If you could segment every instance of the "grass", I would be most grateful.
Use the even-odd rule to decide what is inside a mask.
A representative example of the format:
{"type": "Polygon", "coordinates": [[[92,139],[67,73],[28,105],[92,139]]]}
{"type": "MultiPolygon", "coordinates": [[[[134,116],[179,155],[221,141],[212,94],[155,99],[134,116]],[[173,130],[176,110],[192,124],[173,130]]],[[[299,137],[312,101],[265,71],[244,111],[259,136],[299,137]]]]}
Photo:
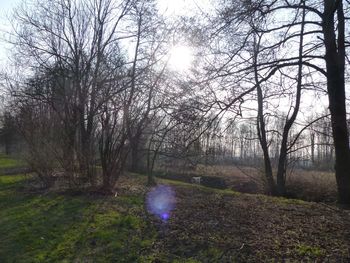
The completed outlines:
{"type": "Polygon", "coordinates": [[[302,244],[301,244],[296,247],[296,249],[297,253],[301,256],[319,257],[324,255],[324,251],[321,248],[317,247],[310,246],[302,244]]]}
{"type": "Polygon", "coordinates": [[[294,205],[299,205],[308,206],[312,203],[302,200],[293,198],[279,197],[271,196],[260,194],[246,194],[248,195],[255,196],[260,198],[268,202],[272,202],[279,205],[283,206],[294,205]]]}
{"type": "Polygon", "coordinates": [[[197,189],[211,193],[216,193],[226,195],[238,195],[241,193],[232,190],[230,189],[219,189],[207,187],[202,185],[192,184],[184,182],[166,179],[158,179],[158,182],[164,184],[174,185],[187,187],[192,188],[197,188],[197,189]]]}
{"type": "MultiPolygon", "coordinates": [[[[332,203],[336,201],[337,197],[337,191],[335,175],[333,171],[318,171],[298,169],[294,169],[292,173],[288,173],[286,183],[288,196],[306,201],[323,202],[332,203]]],[[[228,187],[229,188],[235,191],[246,193],[259,194],[264,194],[266,191],[262,172],[258,169],[250,167],[229,165],[214,165],[210,166],[198,165],[195,170],[187,171],[182,171],[183,175],[192,176],[209,176],[224,179],[228,187]]],[[[168,169],[171,174],[181,173],[174,168],[168,169]]],[[[164,169],[163,167],[163,173],[166,173],[164,169]]]]}
{"type": "Polygon", "coordinates": [[[28,194],[24,192],[19,192],[24,181],[24,176],[0,176],[0,262],[73,262],[77,261],[90,262],[140,262],[149,255],[142,255],[139,251],[146,251],[152,244],[156,235],[155,230],[147,225],[147,221],[143,218],[143,201],[141,196],[125,196],[121,198],[86,196],[62,195],[53,193],[44,195],[34,194],[28,194]]]}
{"type": "Polygon", "coordinates": [[[24,164],[24,162],[18,159],[16,159],[4,154],[0,154],[0,169],[5,169],[9,168],[22,167],[24,164]]]}
{"type": "Polygon", "coordinates": [[[296,252],[301,256],[316,257],[320,257],[324,255],[325,253],[322,248],[310,246],[303,244],[299,244],[296,248],[296,252]]]}
{"type": "Polygon", "coordinates": [[[336,181],[334,172],[314,171],[296,170],[292,175],[287,178],[287,185],[290,192],[297,198],[302,199],[307,201],[326,202],[335,202],[337,198],[337,192],[336,181]]]}
{"type": "Polygon", "coordinates": [[[176,206],[167,222],[163,222],[145,212],[144,196],[150,189],[145,186],[147,178],[141,175],[129,174],[118,181],[118,197],[108,197],[90,193],[81,194],[70,192],[39,191],[29,187],[26,181],[29,177],[21,175],[0,176],[0,262],[229,262],[283,262],[286,258],[292,262],[322,261],[323,257],[335,262],[347,262],[350,258],[347,242],[350,226],[350,215],[336,208],[331,209],[317,204],[288,199],[249,194],[238,194],[231,190],[222,190],[163,179],[157,182],[171,186],[176,193],[176,206]]]}

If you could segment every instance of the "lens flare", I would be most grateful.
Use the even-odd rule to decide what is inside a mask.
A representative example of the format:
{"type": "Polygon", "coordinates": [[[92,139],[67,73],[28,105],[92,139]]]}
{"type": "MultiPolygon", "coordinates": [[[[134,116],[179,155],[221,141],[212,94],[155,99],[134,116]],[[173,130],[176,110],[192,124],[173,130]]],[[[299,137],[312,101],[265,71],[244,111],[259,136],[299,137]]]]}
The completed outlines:
{"type": "Polygon", "coordinates": [[[173,189],[171,187],[163,185],[160,185],[151,190],[147,195],[146,199],[148,211],[156,216],[157,216],[164,221],[166,221],[170,218],[171,212],[175,207],[175,193],[173,189]]]}

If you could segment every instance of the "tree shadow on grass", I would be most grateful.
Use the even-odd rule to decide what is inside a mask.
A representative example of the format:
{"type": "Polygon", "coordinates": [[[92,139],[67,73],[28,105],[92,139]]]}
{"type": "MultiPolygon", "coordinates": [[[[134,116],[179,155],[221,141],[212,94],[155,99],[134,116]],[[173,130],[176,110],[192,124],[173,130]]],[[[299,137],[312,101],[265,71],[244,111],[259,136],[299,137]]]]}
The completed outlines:
{"type": "MultiPolygon", "coordinates": [[[[122,212],[118,208],[118,202],[110,197],[88,196],[78,195],[78,196],[55,194],[51,193],[43,195],[33,194],[27,194],[16,190],[21,181],[6,183],[3,179],[0,183],[0,262],[72,262],[76,261],[91,262],[108,262],[112,261],[125,262],[133,262],[140,256],[138,252],[144,247],[148,247],[155,236],[154,232],[146,230],[146,224],[139,216],[122,212]]],[[[132,209],[141,209],[143,202],[135,202],[132,209]]]]}

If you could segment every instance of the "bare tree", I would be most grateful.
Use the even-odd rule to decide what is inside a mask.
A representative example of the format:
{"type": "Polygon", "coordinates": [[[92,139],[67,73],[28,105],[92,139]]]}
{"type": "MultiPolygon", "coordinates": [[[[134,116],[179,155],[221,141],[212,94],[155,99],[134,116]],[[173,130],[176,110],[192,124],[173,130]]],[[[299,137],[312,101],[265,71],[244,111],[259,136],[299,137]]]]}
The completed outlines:
{"type": "MultiPolygon", "coordinates": [[[[57,116],[64,134],[61,146],[64,150],[60,159],[66,172],[86,178],[93,183],[95,174],[96,144],[96,136],[98,121],[98,113],[108,98],[101,96],[106,88],[113,84],[121,75],[116,73],[120,67],[121,55],[119,44],[120,40],[131,36],[125,35],[121,28],[122,21],[131,9],[131,1],[112,1],[108,0],[94,1],[77,1],[73,0],[65,1],[56,0],[50,2],[38,0],[31,5],[24,5],[16,11],[14,18],[14,28],[9,40],[14,46],[16,51],[16,59],[23,63],[23,71],[27,72],[29,77],[36,74],[38,83],[35,93],[27,93],[24,84],[13,85],[13,95],[25,97],[46,103],[57,116]]],[[[120,92],[119,88],[115,90],[116,94],[120,92]]],[[[114,96],[112,92],[107,96],[114,96]]]]}

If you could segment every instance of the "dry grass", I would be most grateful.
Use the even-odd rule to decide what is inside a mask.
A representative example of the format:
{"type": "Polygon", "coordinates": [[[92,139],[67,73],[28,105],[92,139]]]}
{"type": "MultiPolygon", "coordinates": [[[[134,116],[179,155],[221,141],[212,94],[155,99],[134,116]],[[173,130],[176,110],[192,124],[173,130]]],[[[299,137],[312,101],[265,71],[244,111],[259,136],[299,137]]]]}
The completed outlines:
{"type": "Polygon", "coordinates": [[[337,194],[335,174],[333,172],[311,171],[299,170],[295,170],[287,179],[287,186],[290,192],[294,197],[309,201],[315,201],[332,202],[336,200],[337,194]]]}
{"type": "Polygon", "coordinates": [[[223,178],[226,182],[230,189],[237,191],[248,193],[264,193],[265,191],[264,183],[264,179],[260,170],[256,168],[239,166],[221,165],[209,166],[199,165],[195,171],[200,175],[219,177],[223,178]]]}
{"type": "MultiPolygon", "coordinates": [[[[311,171],[299,169],[297,169],[287,175],[287,190],[290,197],[311,201],[333,202],[336,200],[337,194],[336,184],[334,172],[311,171]]],[[[198,165],[195,170],[187,172],[188,176],[192,176],[196,175],[201,176],[210,176],[224,179],[228,187],[233,190],[246,193],[266,193],[265,181],[261,169],[249,167],[228,165],[216,165],[212,166],[198,165]]],[[[176,173],[175,168],[172,172],[172,173],[176,173]]]]}

